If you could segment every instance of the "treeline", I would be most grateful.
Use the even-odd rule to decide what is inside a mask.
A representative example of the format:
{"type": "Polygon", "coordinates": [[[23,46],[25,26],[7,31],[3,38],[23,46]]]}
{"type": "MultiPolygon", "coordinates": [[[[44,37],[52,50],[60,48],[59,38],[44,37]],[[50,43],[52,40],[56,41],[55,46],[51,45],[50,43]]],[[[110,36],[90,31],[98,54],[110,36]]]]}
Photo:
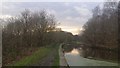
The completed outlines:
{"type": "Polygon", "coordinates": [[[2,41],[3,53],[2,57],[3,55],[3,65],[10,63],[13,61],[14,61],[21,58],[21,57],[26,55],[26,52],[29,53],[34,51],[36,47],[37,48],[43,46],[49,45],[55,43],[53,44],[57,43],[61,43],[70,41],[72,41],[68,39],[71,39],[73,35],[70,33],[61,31],[60,28],[56,28],[57,22],[54,15],[50,14],[49,14],[44,10],[42,10],[38,12],[33,12],[27,9],[26,10],[22,12],[19,16],[8,19],[7,19],[6,23],[8,23],[2,30],[2,41]]]}
{"type": "Polygon", "coordinates": [[[93,13],[93,14],[92,18],[88,20],[88,21],[83,27],[84,31],[83,29],[83,32],[81,36],[81,41],[85,44],[84,46],[86,50],[87,48],[86,52],[90,52],[86,54],[93,57],[96,57],[108,59],[116,59],[118,58],[117,54],[118,56],[118,8],[119,10],[118,5],[118,3],[116,2],[104,2],[102,9],[98,6],[94,8],[93,13]]]}

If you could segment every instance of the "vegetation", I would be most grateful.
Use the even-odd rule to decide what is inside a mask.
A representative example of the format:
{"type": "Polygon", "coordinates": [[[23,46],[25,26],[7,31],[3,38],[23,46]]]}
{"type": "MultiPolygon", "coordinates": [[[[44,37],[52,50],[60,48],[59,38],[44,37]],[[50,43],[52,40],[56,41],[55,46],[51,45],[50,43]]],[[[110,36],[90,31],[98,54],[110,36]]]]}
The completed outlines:
{"type": "MultiPolygon", "coordinates": [[[[45,57],[52,50],[52,48],[48,48],[48,47],[41,47],[34,53],[31,56],[28,56],[20,60],[20,61],[17,61],[17,62],[13,63],[13,65],[10,65],[10,66],[27,66],[33,63],[35,63],[45,57]]],[[[9,66],[9,65],[8,66],[9,66]]]]}
{"type": "MultiPolygon", "coordinates": [[[[120,47],[119,49],[120,43],[120,2],[119,0],[118,7],[118,52],[120,52],[120,47]]],[[[119,58],[120,60],[120,55],[118,55],[118,61],[120,61],[119,58]]]]}
{"type": "MultiPolygon", "coordinates": [[[[56,52],[57,52],[55,56],[54,62],[52,66],[56,66],[60,66],[59,61],[60,60],[59,57],[59,47],[57,45],[56,52]]],[[[55,68],[56,68],[57,67],[55,67],[55,68]]]]}
{"type": "Polygon", "coordinates": [[[92,18],[88,20],[88,21],[83,27],[84,30],[83,31],[80,38],[81,38],[81,41],[85,44],[84,47],[83,47],[86,52],[87,52],[86,55],[87,56],[97,57],[111,60],[116,60],[114,59],[119,60],[117,59],[118,57],[118,6],[117,8],[118,3],[116,2],[105,2],[104,5],[103,9],[100,9],[100,8],[98,5],[95,9],[94,7],[93,14],[92,18]]]}
{"type": "MultiPolygon", "coordinates": [[[[31,59],[35,58],[35,56],[33,55],[31,56],[30,55],[35,52],[39,47],[41,50],[37,52],[41,52],[45,50],[45,55],[49,48],[47,51],[45,47],[48,45],[59,43],[68,42],[73,41],[71,40],[73,36],[71,33],[65,32],[60,30],[60,28],[56,28],[57,22],[54,15],[46,13],[48,12],[44,10],[42,10],[38,12],[35,11],[33,12],[27,9],[24,10],[19,16],[6,19],[5,23],[7,23],[2,30],[2,37],[3,53],[3,65],[5,65],[10,64],[23,58],[26,56],[30,56],[24,59],[17,63],[15,64],[18,65],[25,65],[30,63],[34,60],[31,59]],[[41,48],[42,46],[44,48],[42,49],[41,48]],[[29,61],[26,60],[29,59],[29,61]]],[[[38,56],[36,56],[36,58],[37,59],[38,56]]],[[[40,56],[42,55],[37,54],[40,56]]]]}
{"type": "MultiPolygon", "coordinates": [[[[65,43],[63,48],[68,52],[74,48],[74,47],[78,47],[79,45],[84,44],[82,48],[83,48],[85,54],[84,57],[92,56],[92,57],[105,59],[114,60],[118,60],[118,50],[120,50],[120,49],[117,48],[120,46],[120,1],[119,3],[115,2],[105,2],[103,8],[101,9],[98,5],[97,7],[93,9],[93,13],[92,18],[89,19],[87,23],[83,26],[83,31],[78,35],[72,35],[72,33],[63,31],[59,28],[56,28],[57,24],[58,24],[56,19],[54,15],[52,14],[47,13],[45,10],[38,11],[34,11],[34,12],[27,9],[24,11],[18,16],[7,19],[4,21],[5,20],[0,19],[1,23],[3,21],[6,23],[7,23],[2,29],[2,46],[3,50],[2,61],[3,66],[5,65],[24,66],[29,65],[40,60],[49,53],[52,49],[56,49],[56,53],[58,50],[58,46],[60,45],[55,45],[51,46],[52,44],[56,44],[65,43]]],[[[59,66],[59,54],[57,53],[54,61],[53,66],[59,66]]],[[[0,28],[1,30],[1,26],[0,28]]]]}
{"type": "Polygon", "coordinates": [[[26,9],[26,10],[22,12],[20,16],[15,18],[16,17],[8,19],[7,22],[8,23],[7,26],[4,27],[2,31],[3,34],[2,35],[3,39],[2,37],[3,51],[4,49],[3,54],[3,65],[10,62],[15,60],[17,58],[15,57],[24,56],[24,51],[25,53],[28,49],[29,48],[34,48],[32,49],[43,46],[47,44],[48,43],[44,42],[46,38],[44,37],[46,37],[46,33],[54,30],[55,28],[56,23],[53,15],[49,14],[47,14],[47,12],[43,10],[39,12],[32,12],[26,9]]]}

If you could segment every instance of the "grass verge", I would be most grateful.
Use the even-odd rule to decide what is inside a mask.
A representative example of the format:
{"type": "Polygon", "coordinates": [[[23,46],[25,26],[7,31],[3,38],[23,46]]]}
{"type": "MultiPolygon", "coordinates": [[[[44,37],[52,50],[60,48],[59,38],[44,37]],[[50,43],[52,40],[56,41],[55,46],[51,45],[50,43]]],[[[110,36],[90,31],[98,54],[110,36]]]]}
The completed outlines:
{"type": "Polygon", "coordinates": [[[59,46],[56,47],[56,52],[57,52],[55,56],[55,60],[54,61],[53,66],[59,66],[59,46]]]}
{"type": "Polygon", "coordinates": [[[53,48],[47,47],[40,47],[37,51],[30,56],[28,56],[24,58],[19,61],[18,61],[15,63],[7,66],[26,66],[36,62],[39,60],[40,60],[48,54],[52,49],[53,48]]]}

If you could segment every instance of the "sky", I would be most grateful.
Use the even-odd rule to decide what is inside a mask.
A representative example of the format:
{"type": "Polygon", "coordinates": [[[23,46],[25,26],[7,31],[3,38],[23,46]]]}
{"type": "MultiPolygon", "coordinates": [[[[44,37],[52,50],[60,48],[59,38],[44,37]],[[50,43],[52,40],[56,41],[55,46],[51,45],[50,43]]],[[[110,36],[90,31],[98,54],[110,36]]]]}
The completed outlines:
{"type": "Polygon", "coordinates": [[[1,7],[0,8],[1,8],[0,13],[0,18],[10,17],[15,16],[21,14],[19,13],[25,10],[23,9],[30,9],[32,11],[37,11],[45,9],[48,13],[54,14],[58,23],[59,23],[61,24],[57,25],[57,27],[62,29],[64,31],[70,32],[75,35],[79,33],[80,31],[81,29],[82,31],[82,27],[88,20],[89,19],[92,17],[92,11],[97,5],[101,5],[101,2],[2,2],[4,3],[0,4],[1,7]]]}

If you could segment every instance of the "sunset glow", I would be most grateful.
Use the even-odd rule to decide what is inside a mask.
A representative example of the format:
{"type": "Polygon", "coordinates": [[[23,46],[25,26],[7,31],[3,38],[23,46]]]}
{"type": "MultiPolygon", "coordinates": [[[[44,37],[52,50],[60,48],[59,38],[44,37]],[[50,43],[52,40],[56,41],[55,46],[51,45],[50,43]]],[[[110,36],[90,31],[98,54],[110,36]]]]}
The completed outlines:
{"type": "Polygon", "coordinates": [[[62,26],[57,26],[57,28],[60,28],[64,31],[70,32],[74,35],[78,35],[79,33],[79,28],[75,27],[62,26]]]}
{"type": "Polygon", "coordinates": [[[77,49],[74,49],[70,52],[73,54],[79,54],[79,53],[77,49]]]}

